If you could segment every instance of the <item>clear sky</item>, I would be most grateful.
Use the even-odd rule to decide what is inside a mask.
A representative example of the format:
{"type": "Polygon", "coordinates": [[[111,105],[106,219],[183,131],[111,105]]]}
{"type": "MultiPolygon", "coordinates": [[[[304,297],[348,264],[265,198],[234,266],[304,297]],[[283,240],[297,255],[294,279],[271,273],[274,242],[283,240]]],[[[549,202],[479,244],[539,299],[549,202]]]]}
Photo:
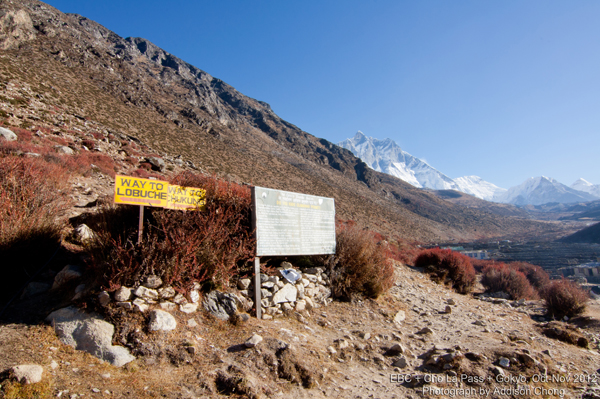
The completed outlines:
{"type": "Polygon", "coordinates": [[[544,175],[570,185],[579,177],[600,185],[600,0],[409,0],[197,0],[181,1],[51,0],[47,3],[64,12],[82,14],[124,37],[142,37],[191,64],[224,81],[246,95],[267,102],[280,117],[314,135],[335,143],[352,136],[359,130],[378,139],[392,138],[405,150],[453,178],[473,174],[506,189],[530,177],[544,175]]]}

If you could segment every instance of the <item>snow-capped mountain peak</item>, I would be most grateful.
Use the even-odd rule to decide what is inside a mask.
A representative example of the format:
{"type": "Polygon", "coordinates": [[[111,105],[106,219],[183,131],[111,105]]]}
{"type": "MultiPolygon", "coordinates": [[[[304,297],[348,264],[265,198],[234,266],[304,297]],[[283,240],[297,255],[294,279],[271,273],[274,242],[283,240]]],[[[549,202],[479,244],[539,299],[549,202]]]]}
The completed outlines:
{"type": "Polygon", "coordinates": [[[490,201],[498,192],[505,190],[484,181],[475,175],[454,180],[432,167],[425,161],[415,157],[404,151],[392,139],[379,140],[375,138],[368,137],[359,130],[353,138],[342,141],[338,145],[351,151],[356,156],[360,158],[372,169],[395,176],[416,187],[438,190],[458,190],[490,201]]]}
{"type": "Polygon", "coordinates": [[[580,178],[570,186],[571,188],[591,194],[599,198],[600,198],[600,184],[595,185],[589,182],[582,178],[580,178]]]}
{"type": "Polygon", "coordinates": [[[498,201],[509,203],[516,205],[523,205],[527,204],[538,205],[554,202],[563,203],[583,202],[598,199],[591,194],[571,188],[563,184],[552,178],[543,176],[531,177],[519,185],[512,187],[505,193],[497,198],[498,201]]]}

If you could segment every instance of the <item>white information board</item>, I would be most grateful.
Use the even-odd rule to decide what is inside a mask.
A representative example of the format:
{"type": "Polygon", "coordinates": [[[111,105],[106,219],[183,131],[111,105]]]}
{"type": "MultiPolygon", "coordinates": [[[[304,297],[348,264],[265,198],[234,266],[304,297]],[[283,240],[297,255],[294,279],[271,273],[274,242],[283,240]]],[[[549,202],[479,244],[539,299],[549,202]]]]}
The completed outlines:
{"type": "Polygon", "coordinates": [[[257,256],[304,255],[334,254],[336,247],[334,199],[259,187],[253,187],[252,191],[253,205],[253,215],[255,223],[257,244],[257,256]]]}

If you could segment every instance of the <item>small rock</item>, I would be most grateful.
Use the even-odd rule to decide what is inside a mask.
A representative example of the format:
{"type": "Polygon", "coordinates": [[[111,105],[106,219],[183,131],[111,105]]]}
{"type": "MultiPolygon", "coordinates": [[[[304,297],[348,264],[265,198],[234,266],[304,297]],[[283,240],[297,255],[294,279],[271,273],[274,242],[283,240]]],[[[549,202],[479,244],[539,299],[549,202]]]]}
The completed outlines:
{"type": "Polygon", "coordinates": [[[296,304],[295,310],[298,312],[300,312],[306,309],[306,301],[304,300],[298,300],[296,304]]]}
{"type": "Polygon", "coordinates": [[[246,278],[238,281],[238,288],[241,290],[248,290],[248,287],[249,289],[251,283],[251,279],[247,278],[246,278]]]}
{"type": "Polygon", "coordinates": [[[198,324],[195,319],[191,318],[193,319],[189,319],[187,322],[188,327],[193,328],[198,326],[198,324]]]}
{"type": "Polygon", "coordinates": [[[9,376],[17,381],[22,384],[32,384],[40,382],[42,379],[43,371],[43,367],[38,365],[19,365],[12,367],[9,371],[9,376]]]}
{"type": "Polygon", "coordinates": [[[445,309],[444,313],[449,314],[453,313],[452,312],[452,307],[449,305],[448,304],[445,308],[445,309]]]}
{"type": "Polygon", "coordinates": [[[189,304],[184,304],[179,306],[180,311],[187,314],[195,313],[196,312],[199,305],[196,303],[187,303],[189,304]]]}
{"type": "Polygon", "coordinates": [[[173,302],[180,305],[186,303],[187,303],[187,299],[182,294],[178,293],[172,300],[172,302],[173,302]]]}
{"type": "Polygon", "coordinates": [[[401,344],[394,344],[386,353],[386,355],[391,356],[396,356],[400,354],[404,353],[405,350],[401,344]]]}
{"type": "Polygon", "coordinates": [[[140,298],[136,298],[133,302],[133,308],[138,311],[143,313],[147,311],[149,308],[148,304],[142,299],[140,298]]]}
{"type": "Polygon", "coordinates": [[[98,300],[101,306],[107,306],[111,301],[111,299],[109,293],[105,291],[102,291],[98,296],[98,300]]]}
{"type": "Polygon", "coordinates": [[[510,361],[508,358],[504,357],[500,357],[498,361],[498,363],[501,367],[505,368],[509,368],[510,366],[510,361]]]}
{"type": "Polygon", "coordinates": [[[200,294],[198,290],[194,290],[190,291],[190,299],[192,303],[198,303],[200,299],[200,294]]]}
{"type": "Polygon", "coordinates": [[[128,301],[131,297],[131,289],[123,286],[121,287],[115,291],[114,296],[115,301],[119,302],[123,302],[128,301]]]}
{"type": "Polygon", "coordinates": [[[148,275],[144,280],[144,286],[148,288],[154,289],[160,287],[163,283],[161,278],[159,276],[153,275],[148,275]]]}
{"type": "Polygon", "coordinates": [[[80,266],[71,265],[67,265],[56,275],[53,284],[52,289],[55,289],[63,285],[68,282],[81,277],[82,273],[80,266]]]}
{"type": "Polygon", "coordinates": [[[224,293],[217,291],[212,291],[204,297],[203,305],[206,310],[214,316],[222,320],[229,320],[230,316],[237,313],[237,304],[238,300],[234,294],[224,293]]]}
{"type": "Polygon", "coordinates": [[[156,157],[147,157],[145,161],[151,164],[152,170],[157,171],[163,171],[163,170],[166,166],[165,162],[163,159],[156,157]]]}
{"type": "Polygon", "coordinates": [[[54,147],[58,153],[66,154],[68,155],[72,155],[76,152],[74,150],[67,146],[59,145],[54,146],[54,147]]]}
{"type": "Polygon", "coordinates": [[[177,305],[175,303],[167,301],[163,301],[162,303],[161,301],[159,305],[163,310],[168,311],[172,311],[176,309],[177,309],[177,305]]]}
{"type": "Polygon", "coordinates": [[[97,238],[96,234],[91,228],[84,224],[81,224],[75,228],[72,236],[75,241],[84,244],[93,241],[97,238]]]}
{"type": "Polygon", "coordinates": [[[394,322],[398,324],[400,324],[406,319],[406,315],[404,311],[402,310],[401,310],[397,312],[394,318],[394,322]]]}
{"type": "Polygon", "coordinates": [[[166,287],[158,289],[158,293],[160,297],[160,298],[167,299],[172,298],[177,294],[173,287],[166,287]]]}
{"type": "Polygon", "coordinates": [[[327,349],[328,353],[332,355],[336,354],[337,352],[337,350],[332,346],[328,346],[327,349]]]}
{"type": "Polygon", "coordinates": [[[154,300],[158,299],[159,296],[158,291],[148,288],[144,286],[139,286],[139,287],[135,289],[134,293],[137,297],[154,300]]]}
{"type": "Polygon", "coordinates": [[[295,302],[297,298],[297,289],[291,284],[285,284],[283,288],[281,288],[278,292],[273,295],[273,303],[277,304],[287,302],[295,302]]]}
{"type": "Polygon", "coordinates": [[[257,334],[252,334],[254,335],[245,342],[245,346],[249,348],[252,347],[254,347],[264,340],[263,339],[262,336],[261,336],[257,334]]]}
{"type": "Polygon", "coordinates": [[[416,333],[420,335],[431,334],[433,333],[433,329],[432,331],[429,327],[425,327],[416,333]]]}
{"type": "Polygon", "coordinates": [[[149,330],[154,331],[170,331],[175,329],[177,325],[175,318],[169,313],[162,310],[157,309],[150,312],[149,330]]]}
{"type": "Polygon", "coordinates": [[[117,302],[117,306],[125,308],[127,310],[132,310],[133,306],[131,302],[117,302]]]}
{"type": "Polygon", "coordinates": [[[338,339],[334,341],[337,345],[339,349],[344,349],[349,347],[349,342],[345,339],[338,339]]]}
{"type": "Polygon", "coordinates": [[[454,299],[452,298],[448,298],[446,301],[447,304],[450,305],[456,305],[456,303],[454,299]]]}
{"type": "Polygon", "coordinates": [[[395,361],[392,365],[395,367],[402,368],[404,368],[408,366],[408,362],[406,358],[405,357],[401,357],[395,361]]]}

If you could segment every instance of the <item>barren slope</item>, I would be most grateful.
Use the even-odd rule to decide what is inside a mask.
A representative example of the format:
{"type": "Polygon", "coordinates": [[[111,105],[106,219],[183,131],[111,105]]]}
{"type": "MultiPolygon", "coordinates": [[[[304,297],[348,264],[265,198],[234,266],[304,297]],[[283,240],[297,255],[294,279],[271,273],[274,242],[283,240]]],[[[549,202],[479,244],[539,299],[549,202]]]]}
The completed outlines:
{"type": "Polygon", "coordinates": [[[465,240],[514,234],[535,234],[558,226],[501,216],[448,203],[392,177],[373,171],[348,151],[309,134],[276,116],[266,103],[246,97],[228,85],[142,39],[120,37],[94,22],[80,16],[64,14],[36,0],[20,0],[1,4],[0,83],[3,88],[12,87],[19,93],[19,102],[11,97],[0,98],[3,112],[0,124],[34,129],[47,126],[57,129],[89,129],[90,123],[101,130],[135,136],[163,154],[181,155],[206,171],[258,185],[335,197],[338,214],[343,218],[355,220],[373,229],[407,239],[426,241],[457,239],[465,240]]]}

